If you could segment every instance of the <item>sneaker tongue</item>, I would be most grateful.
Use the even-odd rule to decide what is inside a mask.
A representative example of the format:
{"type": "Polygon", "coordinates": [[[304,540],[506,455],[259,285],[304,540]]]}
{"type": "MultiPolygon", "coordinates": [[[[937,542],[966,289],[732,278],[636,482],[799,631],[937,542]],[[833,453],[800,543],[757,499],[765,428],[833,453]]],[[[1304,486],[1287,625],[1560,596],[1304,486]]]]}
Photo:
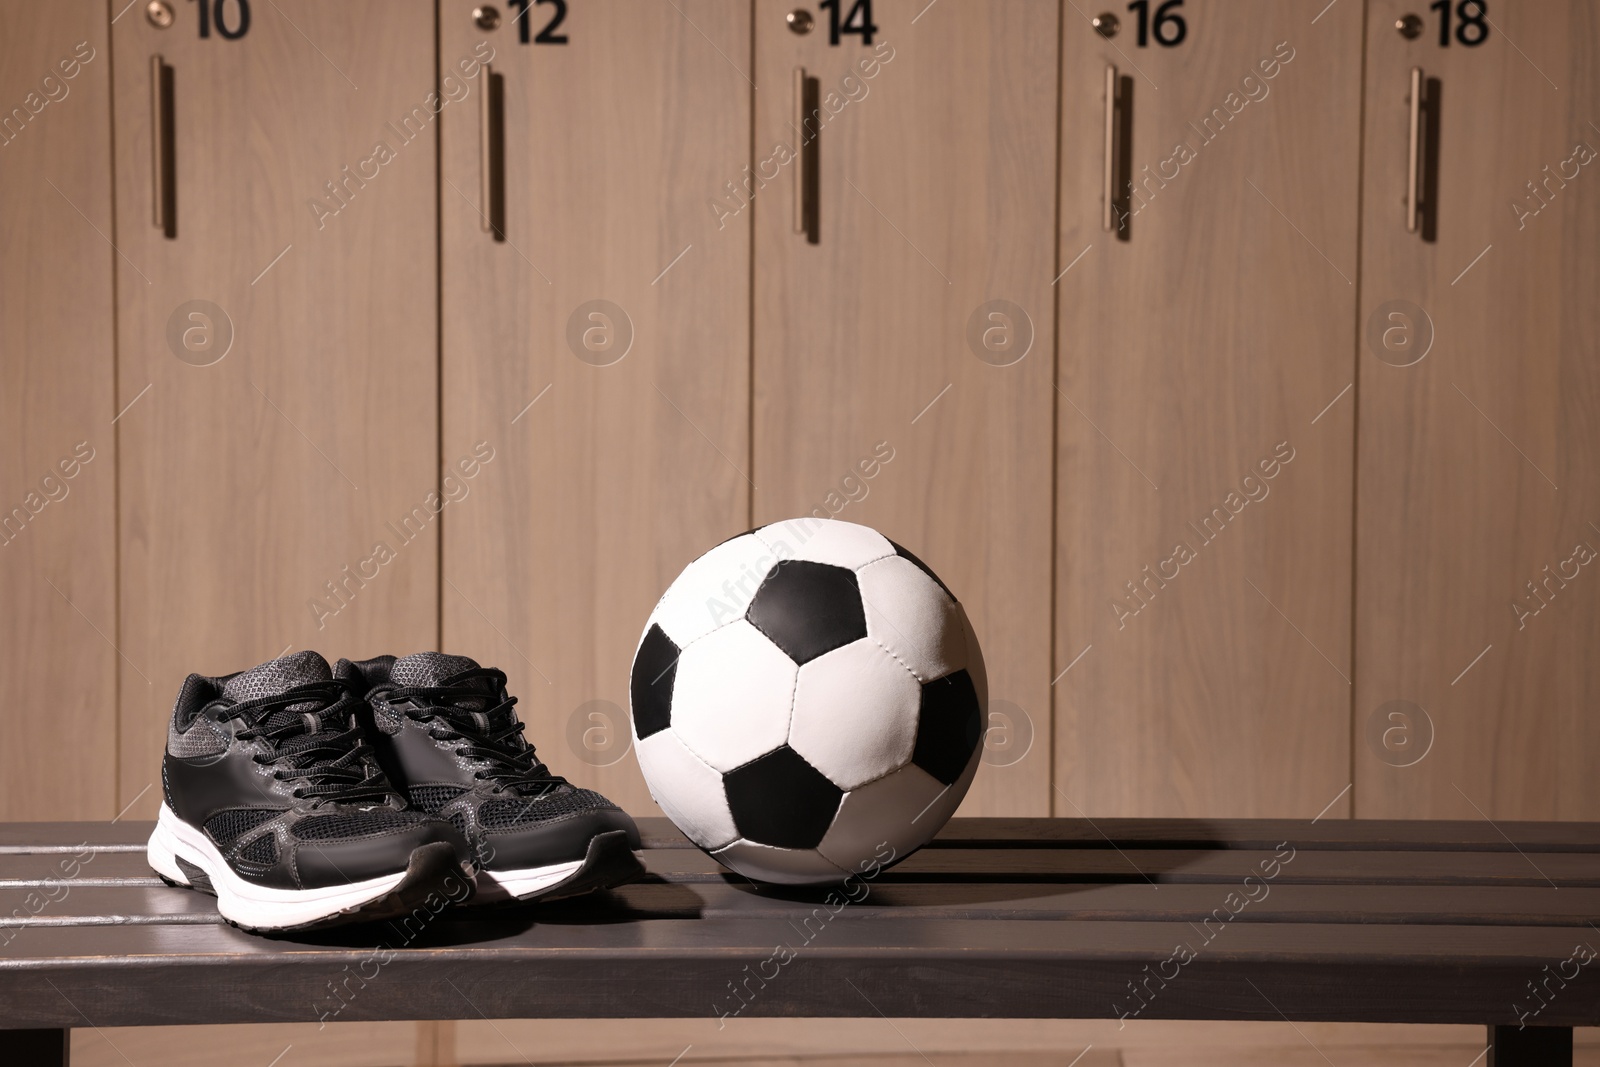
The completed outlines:
{"type": "MultiPolygon", "coordinates": [[[[432,652],[419,652],[400,657],[393,664],[390,671],[390,679],[395,685],[411,687],[439,687],[449,678],[468,670],[477,669],[480,665],[469,657],[432,652]]],[[[467,687],[489,690],[490,684],[487,678],[479,678],[463,684],[467,687]]]]}
{"type": "MultiPolygon", "coordinates": [[[[442,686],[446,680],[462,672],[479,668],[479,664],[471,658],[435,652],[420,652],[401,657],[395,661],[390,672],[390,679],[396,685],[434,688],[442,686]]],[[[490,678],[478,677],[459,683],[452,683],[452,687],[481,691],[485,695],[460,697],[452,702],[454,712],[469,716],[478,729],[484,731],[505,729],[515,717],[509,709],[492,715],[487,712],[497,702],[499,694],[490,678]]]]}
{"type": "MultiPolygon", "coordinates": [[[[332,680],[332,672],[326,660],[315,651],[307,650],[284,656],[241,673],[225,682],[221,691],[223,697],[241,702],[279,695],[299,685],[332,680]]],[[[306,701],[272,710],[260,724],[265,730],[279,730],[298,720],[303,722],[302,734],[311,735],[326,729],[343,729],[340,715],[329,721],[325,710],[316,712],[317,701],[306,701]]],[[[280,741],[280,746],[285,750],[293,746],[280,741]]]]}
{"type": "Polygon", "coordinates": [[[247,670],[227,680],[222,687],[221,696],[236,702],[240,702],[278,695],[298,685],[332,680],[332,672],[326,660],[315,651],[306,650],[288,655],[247,670]]]}

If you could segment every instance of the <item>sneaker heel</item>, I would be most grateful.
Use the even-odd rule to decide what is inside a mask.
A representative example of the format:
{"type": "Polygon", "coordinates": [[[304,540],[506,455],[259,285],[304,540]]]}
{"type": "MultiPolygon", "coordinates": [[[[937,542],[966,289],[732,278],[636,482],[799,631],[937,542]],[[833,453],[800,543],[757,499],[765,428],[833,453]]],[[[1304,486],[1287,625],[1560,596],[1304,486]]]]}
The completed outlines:
{"type": "MultiPolygon", "coordinates": [[[[170,834],[163,825],[163,819],[159,819],[147,845],[147,857],[150,867],[169,884],[188,888],[192,884],[179,865],[170,834]]],[[[162,816],[166,817],[166,810],[163,805],[162,816]]]]}

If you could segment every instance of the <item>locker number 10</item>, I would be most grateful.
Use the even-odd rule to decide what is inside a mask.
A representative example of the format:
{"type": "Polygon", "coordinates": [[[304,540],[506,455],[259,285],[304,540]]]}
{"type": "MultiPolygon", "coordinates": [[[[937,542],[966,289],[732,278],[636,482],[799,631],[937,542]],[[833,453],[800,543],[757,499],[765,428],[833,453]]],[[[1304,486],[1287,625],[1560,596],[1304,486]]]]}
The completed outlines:
{"type": "Polygon", "coordinates": [[[251,26],[251,12],[248,0],[192,0],[197,3],[199,14],[199,38],[209,38],[214,24],[219,35],[226,40],[236,40],[245,36],[251,26]]]}

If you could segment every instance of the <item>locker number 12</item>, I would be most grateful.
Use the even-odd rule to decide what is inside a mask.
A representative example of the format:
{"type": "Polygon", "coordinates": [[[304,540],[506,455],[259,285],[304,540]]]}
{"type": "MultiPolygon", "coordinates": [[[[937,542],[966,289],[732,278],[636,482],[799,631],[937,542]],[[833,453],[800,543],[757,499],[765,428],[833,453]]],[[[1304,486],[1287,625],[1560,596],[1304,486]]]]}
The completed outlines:
{"type": "Polygon", "coordinates": [[[525,45],[532,43],[564,45],[570,42],[566,34],[555,32],[565,20],[567,13],[567,0],[531,0],[509,0],[510,6],[516,8],[518,12],[515,21],[517,22],[519,43],[525,45]],[[554,11],[542,29],[534,37],[531,32],[529,13],[530,7],[539,7],[548,4],[553,5],[554,11]]]}

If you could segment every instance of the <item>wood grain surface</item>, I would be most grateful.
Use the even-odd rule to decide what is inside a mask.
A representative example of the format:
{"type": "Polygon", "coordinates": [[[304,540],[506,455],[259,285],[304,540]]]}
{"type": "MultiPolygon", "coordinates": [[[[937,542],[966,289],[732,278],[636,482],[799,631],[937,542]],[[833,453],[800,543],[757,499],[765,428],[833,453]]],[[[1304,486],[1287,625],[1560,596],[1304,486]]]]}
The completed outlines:
{"type": "MultiPolygon", "coordinates": [[[[185,675],[239,671],[294,648],[358,657],[437,645],[438,533],[426,502],[439,488],[437,418],[435,142],[425,102],[433,86],[432,6],[426,2],[284,3],[254,5],[250,30],[238,40],[198,36],[196,4],[174,3],[177,22],[162,31],[135,8],[114,24],[119,369],[120,449],[120,791],[125,802],[157,782],[168,714],[185,675]],[[160,54],[173,76],[177,236],[168,239],[152,222],[151,56],[160,54]],[[404,541],[398,532],[410,519],[416,536],[404,541]]],[[[158,786],[145,792],[131,814],[151,815],[160,799],[158,786]]]]}
{"type": "MultiPolygon", "coordinates": [[[[120,827],[65,826],[54,847],[8,832],[0,863],[0,986],[11,1026],[172,1025],[189,1021],[286,1022],[456,1018],[811,1016],[1266,1019],[1510,1023],[1526,1012],[1525,984],[1593,944],[1589,923],[1600,889],[1593,824],[1535,824],[1511,828],[1528,843],[1509,850],[1416,849],[1424,824],[1375,823],[1365,849],[1316,843],[1312,824],[1273,824],[1287,839],[1272,852],[1240,847],[1119,848],[1050,839],[1054,821],[1035,820],[1036,848],[1016,848],[1003,836],[982,848],[986,821],[956,820],[947,841],[835,893],[751,885],[649,823],[645,881],[610,893],[534,909],[467,909],[293,937],[260,938],[219,923],[207,896],[166,887],[148,873],[120,827]],[[729,986],[779,950],[790,952],[751,994],[723,1005],[729,986]],[[353,969],[362,977],[346,998],[327,993],[353,969]],[[87,841],[89,857],[58,848],[87,841]]],[[[1600,1023],[1600,993],[1572,980],[1537,1013],[1543,1026],[1600,1023]]],[[[1361,837],[1365,823],[1346,822],[1346,838],[1361,837]]]]}
{"type": "MultiPolygon", "coordinates": [[[[749,524],[749,215],[720,222],[708,205],[750,158],[749,7],[729,0],[693,0],[675,6],[642,0],[574,3],[562,24],[567,46],[521,45],[510,14],[497,32],[479,31],[467,0],[449,0],[439,13],[441,78],[485,48],[504,87],[506,225],[503,243],[484,232],[479,211],[481,77],[470,80],[467,102],[442,121],[443,350],[441,376],[445,468],[485,441],[495,454],[465,501],[445,517],[443,647],[507,670],[529,732],[555,770],[636,810],[655,810],[629,747],[628,681],[633,653],[652,606],[685,564],[749,524]]],[[[528,12],[534,37],[552,16],[549,6],[528,12]]]]}
{"type": "Polygon", "coordinates": [[[116,679],[121,668],[117,652],[115,487],[117,472],[111,175],[110,60],[103,4],[78,2],[12,6],[0,18],[0,288],[0,605],[4,605],[0,659],[0,806],[7,818],[110,818],[121,808],[116,782],[116,679]],[[66,775],[41,755],[70,738],[74,743],[74,770],[66,775]]]}
{"type": "Polygon", "coordinates": [[[1600,18],[1592,4],[1512,1],[1491,5],[1488,37],[1479,47],[1438,46],[1436,11],[1421,38],[1408,42],[1391,28],[1407,5],[1373,0],[1368,24],[1361,327],[1381,339],[1394,301],[1406,302],[1414,336],[1408,353],[1391,353],[1365,339],[1361,347],[1355,792],[1357,814],[1374,817],[1594,818],[1600,810],[1600,781],[1589,771],[1600,748],[1600,723],[1590,711],[1600,699],[1600,588],[1593,563],[1600,545],[1600,383],[1593,342],[1600,330],[1599,199],[1589,187],[1600,142],[1595,103],[1600,87],[1600,18]],[[1402,198],[1406,180],[1409,76],[1413,66],[1440,84],[1435,241],[1406,232],[1402,198]],[[1392,747],[1363,741],[1374,718],[1397,729],[1392,747]]]}
{"type": "Polygon", "coordinates": [[[1139,45],[1133,13],[1115,38],[1103,39],[1087,21],[1094,10],[1067,4],[1062,25],[1061,188],[1057,474],[1056,814],[1310,816],[1348,814],[1352,485],[1354,316],[1359,170],[1361,5],[1304,5],[1257,0],[1182,8],[1189,25],[1182,46],[1139,45]],[[1102,229],[1106,69],[1114,66],[1131,129],[1121,180],[1126,229],[1102,229]]]}
{"type": "Polygon", "coordinates": [[[793,4],[763,0],[755,5],[755,152],[765,181],[739,217],[754,213],[753,510],[756,524],[815,513],[873,526],[926,561],[963,603],[982,644],[987,665],[994,750],[961,809],[970,814],[1040,815],[1049,813],[1049,685],[1052,312],[1057,4],[1036,0],[928,5],[925,0],[880,0],[871,7],[877,29],[870,46],[846,33],[834,47],[822,11],[815,32],[799,37],[785,23],[793,4]],[[817,156],[818,241],[794,232],[792,208],[800,165],[782,162],[798,147],[793,81],[797,67],[816,80],[822,116],[806,128],[817,156]],[[992,328],[1013,332],[1003,351],[980,358],[968,337],[992,328]],[[1020,308],[996,327],[983,312],[992,300],[1020,308]]]}

